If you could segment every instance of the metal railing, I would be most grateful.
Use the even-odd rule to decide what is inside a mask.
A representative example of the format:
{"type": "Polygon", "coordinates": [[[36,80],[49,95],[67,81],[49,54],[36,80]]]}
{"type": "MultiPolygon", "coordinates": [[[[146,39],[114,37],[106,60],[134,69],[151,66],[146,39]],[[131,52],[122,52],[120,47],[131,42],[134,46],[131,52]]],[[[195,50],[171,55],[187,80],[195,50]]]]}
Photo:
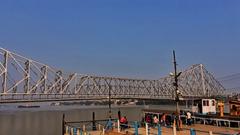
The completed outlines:
{"type": "Polygon", "coordinates": [[[235,120],[231,120],[216,118],[209,118],[199,117],[193,116],[194,123],[197,123],[197,121],[201,121],[204,125],[209,124],[214,125],[214,123],[217,127],[221,126],[219,127],[223,126],[232,127],[231,124],[235,123],[237,126],[237,128],[240,128],[240,121],[235,120]]]}

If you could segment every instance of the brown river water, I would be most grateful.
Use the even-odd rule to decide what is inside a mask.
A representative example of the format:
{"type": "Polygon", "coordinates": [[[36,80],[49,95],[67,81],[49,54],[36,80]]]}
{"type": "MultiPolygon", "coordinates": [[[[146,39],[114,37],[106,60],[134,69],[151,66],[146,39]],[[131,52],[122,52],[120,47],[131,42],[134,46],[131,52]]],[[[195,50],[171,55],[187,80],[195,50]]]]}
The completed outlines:
{"type": "MultiPolygon", "coordinates": [[[[40,109],[35,108],[27,109],[28,108],[16,109],[1,109],[0,116],[0,135],[60,135],[62,130],[62,124],[61,126],[63,112],[64,113],[67,121],[73,121],[92,120],[92,112],[95,112],[95,120],[102,119],[106,119],[109,117],[108,112],[109,111],[107,106],[99,107],[86,107],[76,106],[68,107],[60,106],[55,108],[38,108],[40,109]]],[[[117,119],[117,113],[119,109],[121,111],[122,115],[126,115],[130,121],[141,120],[141,111],[144,107],[129,106],[131,107],[113,107],[112,112],[112,117],[117,119]]]]}
{"type": "MultiPolygon", "coordinates": [[[[12,105],[8,106],[3,104],[0,108],[0,135],[61,135],[62,129],[62,116],[64,113],[67,121],[75,121],[92,120],[92,113],[95,112],[95,120],[103,119],[107,119],[109,116],[108,112],[109,112],[108,106],[80,106],[75,105],[69,106],[58,106],[40,105],[40,108],[17,108],[17,105],[12,105]]],[[[112,106],[112,118],[117,118],[117,114],[120,109],[122,115],[127,117],[129,121],[140,121],[143,115],[141,110],[147,108],[152,109],[175,110],[175,106],[162,105],[156,106],[147,106],[149,105],[144,106],[128,105],[129,106],[112,106]]]]}

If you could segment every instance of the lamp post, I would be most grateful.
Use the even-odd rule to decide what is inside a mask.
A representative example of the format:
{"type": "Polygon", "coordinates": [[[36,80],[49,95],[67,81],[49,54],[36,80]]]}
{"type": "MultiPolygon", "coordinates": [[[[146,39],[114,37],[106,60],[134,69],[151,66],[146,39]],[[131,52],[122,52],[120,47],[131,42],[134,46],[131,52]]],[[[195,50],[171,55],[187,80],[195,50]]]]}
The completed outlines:
{"type": "Polygon", "coordinates": [[[111,86],[109,86],[109,102],[108,100],[109,108],[109,119],[111,119],[111,86]]]}
{"type": "Polygon", "coordinates": [[[174,82],[173,84],[175,88],[175,94],[176,110],[176,124],[177,130],[181,130],[179,128],[180,119],[179,115],[180,117],[179,101],[180,91],[179,93],[178,86],[178,78],[181,74],[181,72],[178,73],[177,70],[177,64],[176,59],[175,52],[173,49],[173,56],[174,72],[174,82]]]}

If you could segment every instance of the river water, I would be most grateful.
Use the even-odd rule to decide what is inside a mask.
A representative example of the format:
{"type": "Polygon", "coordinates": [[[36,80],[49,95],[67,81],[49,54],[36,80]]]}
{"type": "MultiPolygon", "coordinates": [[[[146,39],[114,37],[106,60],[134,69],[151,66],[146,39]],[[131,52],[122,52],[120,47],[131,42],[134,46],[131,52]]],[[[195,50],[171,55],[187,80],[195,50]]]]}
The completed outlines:
{"type": "MultiPolygon", "coordinates": [[[[90,107],[82,106],[59,106],[53,107],[49,106],[51,107],[37,108],[31,109],[27,108],[17,109],[11,108],[7,110],[6,107],[1,107],[0,118],[0,135],[61,135],[61,126],[62,116],[64,112],[67,121],[92,120],[92,112],[95,112],[96,119],[104,119],[108,118],[108,111],[109,111],[107,106],[90,107]]],[[[122,114],[127,116],[130,121],[137,120],[141,117],[141,110],[143,107],[130,106],[128,107],[113,107],[112,112],[112,117],[116,119],[118,110],[120,110],[122,114]]]]}
{"type": "MultiPolygon", "coordinates": [[[[43,105],[39,108],[17,108],[17,105],[2,105],[0,108],[0,135],[61,135],[62,127],[61,123],[62,121],[62,116],[64,113],[67,121],[73,121],[92,120],[92,112],[95,112],[95,120],[102,119],[107,119],[109,116],[108,112],[109,112],[108,106],[82,106],[78,105],[66,106],[55,106],[43,105]]],[[[142,109],[146,108],[157,109],[155,108],[162,109],[174,110],[173,106],[171,107],[166,105],[156,106],[146,106],[127,105],[123,106],[112,106],[112,117],[117,119],[117,113],[120,109],[122,115],[126,115],[129,121],[140,121],[142,117],[142,109]]]]}
{"type": "MultiPolygon", "coordinates": [[[[8,104],[0,105],[0,135],[61,135],[62,129],[62,117],[64,113],[65,115],[66,121],[92,121],[92,113],[95,112],[95,120],[105,119],[109,118],[109,111],[108,106],[97,106],[89,105],[91,106],[77,105],[71,105],[51,106],[50,103],[33,103],[30,105],[40,105],[40,108],[20,108],[16,107],[21,104],[8,104]]],[[[129,121],[140,121],[143,115],[142,113],[142,109],[157,109],[164,110],[175,111],[175,106],[173,105],[125,105],[120,106],[116,105],[112,105],[112,118],[117,118],[117,114],[120,109],[122,116],[127,116],[129,121]]],[[[180,106],[181,109],[186,109],[186,106],[180,106]]]]}

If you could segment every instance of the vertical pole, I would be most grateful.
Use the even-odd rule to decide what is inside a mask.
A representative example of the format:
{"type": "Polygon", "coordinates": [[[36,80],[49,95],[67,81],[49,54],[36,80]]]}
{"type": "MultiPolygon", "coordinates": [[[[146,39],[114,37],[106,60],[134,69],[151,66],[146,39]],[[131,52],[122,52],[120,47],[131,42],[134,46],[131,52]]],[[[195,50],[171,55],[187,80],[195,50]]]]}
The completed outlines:
{"type": "Polygon", "coordinates": [[[3,80],[2,84],[3,92],[5,95],[7,92],[7,76],[8,68],[7,70],[8,66],[8,51],[6,51],[4,55],[4,61],[3,65],[5,69],[3,76],[3,80]]]}
{"type": "Polygon", "coordinates": [[[86,130],[86,128],[84,124],[83,126],[83,132],[87,131],[86,130]]]}
{"type": "Polygon", "coordinates": [[[180,113],[179,106],[179,93],[180,95],[178,88],[178,78],[180,74],[181,73],[177,73],[177,64],[176,59],[175,52],[173,49],[173,57],[174,71],[174,77],[175,83],[174,81],[175,91],[175,95],[176,109],[176,122],[177,130],[179,130],[180,121],[179,117],[180,113]]]}
{"type": "Polygon", "coordinates": [[[77,135],[80,135],[80,129],[78,127],[77,131],[77,135]]]}
{"type": "Polygon", "coordinates": [[[158,126],[158,135],[162,135],[162,130],[160,124],[156,125],[158,126]]]}
{"type": "Polygon", "coordinates": [[[120,122],[118,118],[117,123],[118,134],[120,131],[120,122]]]}
{"type": "MultiPolygon", "coordinates": [[[[68,132],[69,128],[70,127],[66,126],[65,134],[69,135],[68,134],[68,132]]],[[[64,134],[63,133],[63,135],[64,135],[64,134]]]]}
{"type": "Polygon", "coordinates": [[[63,114],[62,119],[62,135],[64,135],[65,131],[66,131],[65,126],[65,114],[63,114]]]}
{"type": "Polygon", "coordinates": [[[109,103],[108,101],[109,107],[109,117],[111,120],[111,86],[109,84],[109,103]]]}
{"type": "Polygon", "coordinates": [[[135,130],[135,135],[138,135],[138,122],[136,120],[134,124],[135,130]]]}
{"type": "Polygon", "coordinates": [[[78,130],[78,128],[74,128],[74,130],[73,135],[79,135],[78,130]]]}
{"type": "Polygon", "coordinates": [[[120,121],[121,117],[121,111],[119,109],[118,114],[118,118],[120,121]]]}
{"type": "Polygon", "coordinates": [[[105,135],[105,129],[103,127],[103,133],[102,131],[103,135],[105,135]]]}
{"type": "Polygon", "coordinates": [[[80,130],[80,135],[83,135],[83,130],[80,130]]]}
{"type": "Polygon", "coordinates": [[[149,131],[148,127],[148,123],[146,123],[146,128],[145,126],[146,130],[146,135],[150,134],[149,133],[148,131],[149,131]]]}
{"type": "Polygon", "coordinates": [[[42,92],[45,93],[43,92],[47,91],[47,85],[46,81],[47,77],[47,66],[43,66],[42,68],[41,66],[41,73],[44,75],[41,76],[41,80],[44,80],[42,82],[42,86],[40,86],[44,88],[41,88],[42,92]]]}
{"type": "Polygon", "coordinates": [[[48,90],[47,89],[47,80],[46,82],[47,77],[47,73],[48,71],[47,66],[43,66],[45,67],[44,70],[44,83],[43,81],[44,85],[44,91],[48,90]]]}
{"type": "Polygon", "coordinates": [[[176,120],[174,120],[173,127],[173,135],[176,135],[176,120]]]}
{"type": "Polygon", "coordinates": [[[112,121],[111,120],[110,118],[107,124],[107,128],[108,126],[109,130],[113,129],[112,125],[113,127],[113,125],[112,121]]]}
{"type": "Polygon", "coordinates": [[[113,123],[111,124],[113,124],[112,128],[113,130],[116,126],[116,122],[114,120],[113,123]]]}
{"type": "Polygon", "coordinates": [[[25,71],[24,75],[25,79],[24,89],[25,93],[29,93],[29,84],[30,70],[30,62],[28,59],[25,63],[25,71]]]}
{"type": "Polygon", "coordinates": [[[190,135],[196,135],[196,131],[192,128],[190,130],[190,135]]]}
{"type": "Polygon", "coordinates": [[[75,128],[74,129],[73,135],[78,135],[78,130],[79,129],[75,128]]]}
{"type": "Polygon", "coordinates": [[[98,129],[101,130],[101,126],[102,125],[98,124],[98,129]]]}
{"type": "Polygon", "coordinates": [[[92,130],[95,131],[96,131],[96,125],[95,116],[95,112],[93,112],[92,115],[92,120],[93,118],[92,123],[92,130]]]}
{"type": "Polygon", "coordinates": [[[74,135],[74,128],[72,127],[70,131],[71,135],[74,135]]]}
{"type": "Polygon", "coordinates": [[[209,135],[213,135],[212,131],[209,131],[209,135]]]}
{"type": "Polygon", "coordinates": [[[208,91],[206,92],[205,82],[204,77],[203,66],[204,65],[200,64],[201,71],[201,75],[202,83],[203,94],[208,96],[209,97],[210,96],[208,91]]]}
{"type": "Polygon", "coordinates": [[[61,72],[60,70],[56,71],[54,77],[55,75],[54,82],[54,86],[53,84],[51,88],[54,89],[60,93],[62,92],[59,87],[60,82],[61,84],[60,77],[61,72]]]}

